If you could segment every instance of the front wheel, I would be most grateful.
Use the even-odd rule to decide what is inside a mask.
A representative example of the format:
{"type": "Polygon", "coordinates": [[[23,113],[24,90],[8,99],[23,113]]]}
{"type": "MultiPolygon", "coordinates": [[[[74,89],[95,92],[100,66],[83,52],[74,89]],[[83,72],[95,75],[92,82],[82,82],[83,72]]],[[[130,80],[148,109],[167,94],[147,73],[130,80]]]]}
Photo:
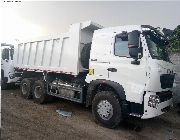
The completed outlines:
{"type": "Polygon", "coordinates": [[[99,123],[104,126],[109,128],[113,128],[117,126],[122,120],[122,116],[120,103],[116,96],[113,92],[109,91],[104,91],[97,93],[94,98],[92,104],[92,110],[93,116],[96,122],[99,123]]]}

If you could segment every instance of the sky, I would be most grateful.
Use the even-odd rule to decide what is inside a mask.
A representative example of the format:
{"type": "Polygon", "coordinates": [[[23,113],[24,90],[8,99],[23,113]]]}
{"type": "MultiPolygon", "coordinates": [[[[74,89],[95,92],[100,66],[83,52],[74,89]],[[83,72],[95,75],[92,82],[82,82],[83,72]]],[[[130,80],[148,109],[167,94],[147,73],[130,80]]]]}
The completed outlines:
{"type": "Polygon", "coordinates": [[[108,1],[104,2],[97,2],[93,1],[87,2],[79,1],[81,2],[71,2],[57,1],[55,2],[30,2],[8,3],[0,2],[0,20],[1,18],[0,27],[0,42],[10,43],[16,40],[20,40],[30,38],[64,32],[67,32],[70,24],[84,21],[91,20],[105,27],[119,26],[123,25],[142,24],[146,24],[151,25],[155,27],[163,27],[173,29],[180,24],[180,1],[147,1],[149,2],[141,1],[125,1],[127,2],[120,1],[112,2],[108,1]]]}

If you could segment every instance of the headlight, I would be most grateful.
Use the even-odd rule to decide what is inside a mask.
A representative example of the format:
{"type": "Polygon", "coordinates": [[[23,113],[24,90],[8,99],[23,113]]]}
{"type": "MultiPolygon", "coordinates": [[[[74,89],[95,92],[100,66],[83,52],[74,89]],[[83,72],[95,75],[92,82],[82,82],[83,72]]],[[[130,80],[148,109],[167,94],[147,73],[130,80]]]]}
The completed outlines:
{"type": "Polygon", "coordinates": [[[15,78],[15,75],[14,74],[10,74],[9,77],[11,79],[15,78]]]}
{"type": "Polygon", "coordinates": [[[150,95],[148,103],[148,106],[155,108],[158,106],[156,105],[160,103],[160,99],[158,95],[150,95]]]}

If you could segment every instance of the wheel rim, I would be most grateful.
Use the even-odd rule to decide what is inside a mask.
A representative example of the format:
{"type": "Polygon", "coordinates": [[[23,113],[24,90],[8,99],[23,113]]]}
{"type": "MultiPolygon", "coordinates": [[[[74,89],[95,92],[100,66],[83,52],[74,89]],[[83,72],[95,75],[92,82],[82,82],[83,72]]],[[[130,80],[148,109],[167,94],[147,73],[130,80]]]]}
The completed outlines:
{"type": "Polygon", "coordinates": [[[28,87],[26,83],[23,83],[22,87],[22,91],[23,95],[26,95],[27,93],[28,87]]]}
{"type": "Polygon", "coordinates": [[[34,94],[36,98],[40,98],[42,93],[42,88],[40,86],[36,86],[34,92],[34,94]]]}
{"type": "Polygon", "coordinates": [[[109,104],[111,103],[106,100],[103,100],[99,102],[97,106],[97,111],[100,117],[104,120],[109,120],[113,115],[113,108],[111,104],[109,104]]]}

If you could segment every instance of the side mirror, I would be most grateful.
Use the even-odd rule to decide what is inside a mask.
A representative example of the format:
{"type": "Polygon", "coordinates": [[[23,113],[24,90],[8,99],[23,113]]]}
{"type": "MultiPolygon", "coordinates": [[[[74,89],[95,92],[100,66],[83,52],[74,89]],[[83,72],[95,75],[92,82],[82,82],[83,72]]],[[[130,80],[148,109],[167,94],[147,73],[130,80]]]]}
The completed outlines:
{"type": "Polygon", "coordinates": [[[4,60],[7,62],[10,60],[6,59],[4,60]]]}
{"type": "Polygon", "coordinates": [[[139,48],[139,38],[140,34],[139,31],[136,30],[131,32],[128,34],[128,41],[129,55],[136,60],[138,59],[138,55],[139,51],[138,46],[139,48]]]}
{"type": "Polygon", "coordinates": [[[5,59],[9,60],[9,49],[5,48],[4,50],[3,48],[2,55],[2,59],[5,60],[7,60],[5,59]]]}
{"type": "Polygon", "coordinates": [[[137,60],[138,58],[139,49],[137,48],[129,48],[129,54],[133,59],[137,60]]]}

